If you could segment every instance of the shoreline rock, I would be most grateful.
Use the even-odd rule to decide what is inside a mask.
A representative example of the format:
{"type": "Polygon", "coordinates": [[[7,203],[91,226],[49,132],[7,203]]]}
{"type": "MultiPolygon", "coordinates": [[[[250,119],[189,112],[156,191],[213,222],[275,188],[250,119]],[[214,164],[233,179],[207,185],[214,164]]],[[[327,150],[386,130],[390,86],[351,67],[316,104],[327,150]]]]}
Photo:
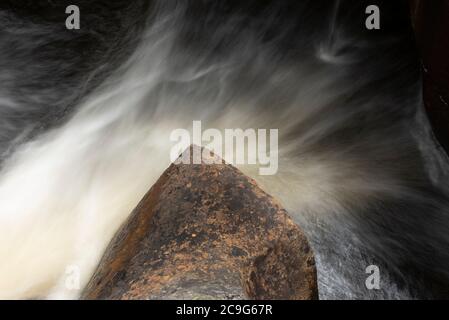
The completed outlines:
{"type": "Polygon", "coordinates": [[[446,0],[410,0],[411,10],[411,18],[422,60],[423,88],[423,99],[426,110],[435,135],[441,145],[449,156],[449,59],[447,58],[449,54],[449,38],[446,36],[449,31],[449,2],[446,0]]]}

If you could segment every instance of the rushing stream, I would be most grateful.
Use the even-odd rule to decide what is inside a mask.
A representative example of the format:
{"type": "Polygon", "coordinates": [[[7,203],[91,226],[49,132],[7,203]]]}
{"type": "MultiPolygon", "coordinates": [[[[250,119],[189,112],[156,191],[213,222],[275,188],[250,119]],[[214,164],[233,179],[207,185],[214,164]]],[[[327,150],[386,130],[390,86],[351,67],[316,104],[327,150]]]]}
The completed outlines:
{"type": "Polygon", "coordinates": [[[106,246],[119,226],[170,163],[170,133],[176,128],[191,128],[193,120],[200,120],[207,128],[275,128],[279,130],[279,170],[275,176],[260,176],[253,166],[239,166],[266,190],[279,199],[309,236],[317,258],[320,299],[412,298],[442,296],[449,280],[449,216],[447,159],[436,147],[421,106],[419,64],[404,1],[381,1],[382,30],[370,31],[365,28],[365,1],[271,1],[251,0],[143,1],[118,1],[114,6],[105,1],[78,1],[81,11],[81,30],[65,30],[65,6],[59,5],[43,14],[48,1],[6,1],[0,5],[0,238],[0,298],[77,298],[80,290],[70,290],[64,285],[68,266],[76,266],[81,272],[81,288],[88,281],[106,246]],[[365,286],[366,266],[378,265],[381,272],[380,290],[368,290],[365,286]]]}

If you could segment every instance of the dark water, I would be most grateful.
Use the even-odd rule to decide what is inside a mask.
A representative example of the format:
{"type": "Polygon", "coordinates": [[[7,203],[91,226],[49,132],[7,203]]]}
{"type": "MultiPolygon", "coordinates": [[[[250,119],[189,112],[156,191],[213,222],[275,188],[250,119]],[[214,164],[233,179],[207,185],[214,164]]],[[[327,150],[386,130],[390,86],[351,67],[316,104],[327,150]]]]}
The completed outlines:
{"type": "Polygon", "coordinates": [[[379,299],[448,296],[448,236],[447,159],[437,151],[421,108],[419,62],[409,21],[406,1],[376,1],[381,10],[381,30],[368,31],[365,27],[367,1],[204,1],[132,1],[77,1],[81,11],[81,30],[65,30],[65,6],[71,3],[43,1],[3,1],[0,5],[0,152],[3,166],[0,178],[0,256],[0,297],[76,297],[78,293],[63,287],[67,265],[80,266],[82,283],[87,281],[104,248],[119,225],[169,163],[169,132],[177,128],[188,128],[194,120],[202,120],[209,128],[279,128],[279,173],[275,176],[260,176],[249,166],[240,167],[281,201],[309,235],[317,257],[320,298],[379,299]],[[380,266],[381,285],[379,290],[367,290],[365,268],[372,264],[380,266]]]}

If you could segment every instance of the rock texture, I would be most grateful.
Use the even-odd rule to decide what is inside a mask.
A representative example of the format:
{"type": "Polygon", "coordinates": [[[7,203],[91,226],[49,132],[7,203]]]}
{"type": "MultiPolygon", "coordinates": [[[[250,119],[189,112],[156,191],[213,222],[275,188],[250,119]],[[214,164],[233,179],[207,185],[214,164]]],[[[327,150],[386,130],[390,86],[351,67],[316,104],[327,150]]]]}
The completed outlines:
{"type": "Polygon", "coordinates": [[[411,0],[412,20],[418,44],[422,57],[423,62],[424,98],[425,106],[436,137],[449,154],[449,35],[449,1],[445,0],[411,0]]]}
{"type": "Polygon", "coordinates": [[[210,165],[200,164],[172,164],[142,200],[110,244],[97,270],[84,291],[82,299],[300,299],[316,299],[318,295],[314,257],[304,234],[275,200],[259,188],[254,181],[245,176],[233,166],[222,163],[210,165]]]}

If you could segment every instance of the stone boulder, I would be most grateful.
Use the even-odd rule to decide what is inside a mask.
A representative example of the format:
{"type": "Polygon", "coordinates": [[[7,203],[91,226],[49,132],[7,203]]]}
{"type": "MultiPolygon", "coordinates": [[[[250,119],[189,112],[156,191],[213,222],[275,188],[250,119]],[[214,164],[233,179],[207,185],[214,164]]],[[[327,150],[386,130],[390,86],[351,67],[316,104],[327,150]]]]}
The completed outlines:
{"type": "Polygon", "coordinates": [[[96,271],[84,291],[82,299],[314,299],[318,297],[316,271],[314,257],[305,235],[276,200],[259,188],[257,184],[234,167],[225,163],[212,165],[204,164],[172,164],[144,197],[110,243],[96,271]]]}
{"type": "Polygon", "coordinates": [[[410,0],[411,6],[411,15],[418,46],[422,57],[423,75],[423,96],[425,107],[434,131],[435,135],[448,154],[449,154],[449,49],[449,1],[445,0],[410,0]]]}

